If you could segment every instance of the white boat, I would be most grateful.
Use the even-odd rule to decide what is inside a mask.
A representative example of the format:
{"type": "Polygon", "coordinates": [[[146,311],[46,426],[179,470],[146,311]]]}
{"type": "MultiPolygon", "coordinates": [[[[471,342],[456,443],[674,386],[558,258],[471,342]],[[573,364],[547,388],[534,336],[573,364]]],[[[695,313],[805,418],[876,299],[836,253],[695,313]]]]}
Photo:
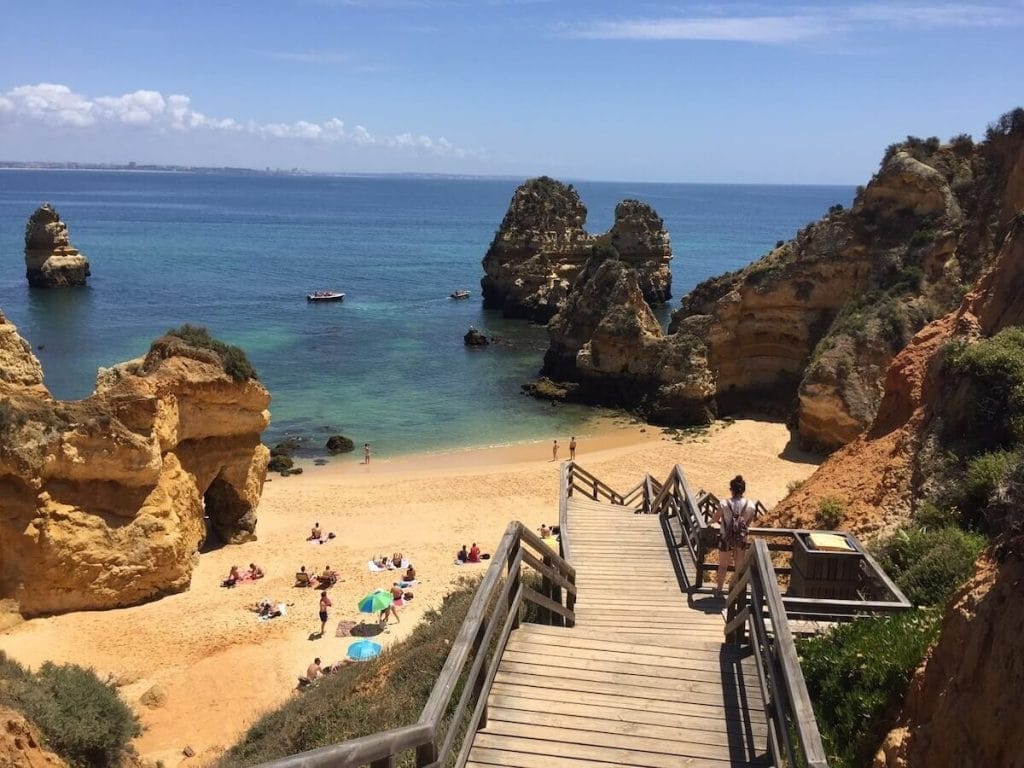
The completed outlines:
{"type": "Polygon", "coordinates": [[[457,290],[450,294],[450,298],[458,300],[461,299],[466,299],[470,297],[470,291],[466,290],[457,290]]]}
{"type": "Polygon", "coordinates": [[[330,291],[316,291],[307,295],[307,300],[311,302],[328,302],[343,301],[345,297],[345,293],[330,291]]]}

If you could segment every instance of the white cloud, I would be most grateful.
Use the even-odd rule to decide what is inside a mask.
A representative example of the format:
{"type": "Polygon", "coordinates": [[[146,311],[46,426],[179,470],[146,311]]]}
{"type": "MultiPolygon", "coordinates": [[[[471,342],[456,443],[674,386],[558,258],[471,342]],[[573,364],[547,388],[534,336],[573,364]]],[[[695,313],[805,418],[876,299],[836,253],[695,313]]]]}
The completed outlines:
{"type": "Polygon", "coordinates": [[[974,5],[959,3],[910,3],[892,2],[841,5],[792,7],[790,13],[774,13],[770,6],[747,6],[745,14],[716,14],[713,7],[704,8],[704,15],[600,20],[563,25],[558,31],[562,36],[585,39],[630,40],[694,40],[775,44],[799,43],[853,30],[877,27],[926,28],[1017,27],[1024,25],[1024,15],[1020,3],[1004,5],[974,5]]]}
{"type": "Polygon", "coordinates": [[[303,120],[291,122],[272,122],[240,121],[234,118],[213,118],[192,108],[190,97],[180,94],[164,95],[157,91],[139,90],[119,96],[86,97],[61,84],[42,83],[34,85],[22,85],[0,94],[0,123],[33,123],[85,131],[120,124],[141,130],[222,133],[243,133],[260,139],[330,144],[343,143],[359,146],[406,150],[422,154],[442,155],[463,158],[480,154],[456,147],[449,140],[405,132],[392,136],[372,133],[360,124],[349,130],[344,121],[335,117],[322,122],[303,120]]]}

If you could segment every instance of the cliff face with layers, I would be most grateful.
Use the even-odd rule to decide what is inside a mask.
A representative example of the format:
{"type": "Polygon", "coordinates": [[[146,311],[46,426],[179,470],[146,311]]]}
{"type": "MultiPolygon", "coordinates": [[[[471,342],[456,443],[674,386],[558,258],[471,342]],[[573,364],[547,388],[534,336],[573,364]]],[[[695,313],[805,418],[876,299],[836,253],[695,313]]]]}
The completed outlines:
{"type": "Polygon", "coordinates": [[[25,233],[25,249],[26,277],[32,287],[48,288],[85,285],[90,272],[89,263],[85,256],[71,245],[66,225],[52,206],[45,202],[28,220],[25,233]]]}
{"type": "MultiPolygon", "coordinates": [[[[849,442],[870,424],[882,399],[884,377],[891,359],[927,322],[957,306],[964,291],[992,260],[1012,217],[1024,201],[1024,138],[1018,135],[995,136],[977,147],[967,138],[942,147],[936,141],[910,140],[889,150],[878,174],[859,192],[851,211],[838,207],[745,269],[705,281],[683,299],[661,344],[689,350],[694,365],[684,366],[681,383],[699,378],[710,382],[711,398],[702,386],[694,401],[658,395],[672,387],[669,373],[653,370],[640,399],[620,403],[666,423],[691,423],[694,414],[770,405],[790,412],[796,407],[800,432],[806,443],[831,449],[849,442]]],[[[570,382],[590,380],[584,358],[576,368],[567,362],[566,349],[585,347],[585,340],[560,340],[564,319],[552,326],[552,352],[564,361],[557,368],[545,365],[545,374],[570,382]]],[[[615,389],[614,371],[605,371],[604,388],[615,389]]],[[[637,347],[636,356],[650,357],[648,347],[637,347]]],[[[642,384],[630,373],[629,387],[642,384]]]]}
{"type": "Polygon", "coordinates": [[[670,260],[672,256],[669,238],[662,221],[650,206],[634,200],[626,200],[616,205],[614,225],[603,235],[589,235],[585,229],[587,211],[574,188],[546,177],[526,181],[517,189],[501,224],[483,260],[484,276],[481,281],[485,308],[502,309],[504,316],[547,322],[564,304],[572,286],[587,260],[596,249],[614,248],[622,260],[637,270],[639,283],[646,300],[652,303],[663,303],[669,299],[671,288],[670,260]]]}
{"type": "Polygon", "coordinates": [[[255,379],[230,377],[219,354],[170,336],[158,339],[145,357],[100,371],[94,395],[76,403],[53,400],[43,385],[41,368],[28,346],[0,314],[0,499],[0,598],[14,598],[25,616],[130,605],[188,587],[195,553],[209,534],[224,542],[240,542],[252,537],[269,454],[259,438],[269,421],[269,394],[255,379]]]}

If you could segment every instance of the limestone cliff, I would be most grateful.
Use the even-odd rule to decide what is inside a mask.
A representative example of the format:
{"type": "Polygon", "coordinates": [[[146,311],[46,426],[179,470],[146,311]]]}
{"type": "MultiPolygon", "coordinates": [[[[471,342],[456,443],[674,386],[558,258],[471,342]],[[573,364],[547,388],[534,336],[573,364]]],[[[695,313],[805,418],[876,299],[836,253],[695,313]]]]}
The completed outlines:
{"type": "Polygon", "coordinates": [[[252,537],[269,454],[259,439],[269,420],[269,393],[224,351],[232,349],[194,333],[160,338],[145,357],[100,372],[93,396],[73,403],[53,400],[43,387],[39,365],[26,344],[0,314],[0,371],[23,371],[18,376],[0,376],[0,532],[0,598],[15,598],[24,616],[129,605],[188,587],[196,551],[209,535],[228,543],[252,537]]]}
{"type": "Polygon", "coordinates": [[[546,177],[528,180],[517,189],[501,224],[483,260],[484,276],[481,281],[485,308],[501,308],[505,316],[547,322],[564,304],[571,288],[587,260],[595,250],[613,247],[624,262],[637,270],[639,283],[647,302],[662,303],[670,298],[671,276],[669,264],[672,256],[669,238],[662,221],[650,206],[632,199],[617,204],[613,227],[603,235],[589,235],[585,229],[587,211],[574,187],[546,177]]]}
{"type": "Polygon", "coordinates": [[[25,252],[26,274],[29,284],[33,287],[46,288],[85,285],[90,272],[89,263],[85,256],[71,245],[66,224],[62,221],[56,210],[48,203],[44,203],[28,220],[25,233],[25,252]]]}
{"type": "Polygon", "coordinates": [[[67,763],[54,753],[44,747],[42,739],[37,728],[18,712],[8,707],[0,707],[0,765],[4,768],[67,768],[67,763]]]}
{"type": "MultiPolygon", "coordinates": [[[[912,139],[888,149],[879,172],[858,194],[850,211],[836,205],[823,217],[742,270],[705,281],[683,298],[662,344],[672,346],[674,337],[681,337],[680,347],[690,350],[693,364],[682,369],[685,382],[699,378],[711,382],[711,409],[724,413],[751,407],[797,413],[800,432],[806,443],[831,449],[851,441],[870,424],[881,402],[885,373],[892,359],[927,322],[952,309],[993,258],[1015,213],[1024,205],[1024,132],[994,132],[980,146],[963,136],[944,146],[936,139],[912,139]]],[[[668,423],[685,423],[704,410],[709,396],[702,386],[695,402],[657,395],[671,385],[665,371],[652,369],[641,399],[626,403],[651,418],[668,423]]],[[[556,374],[566,382],[587,377],[562,364],[556,374]]],[[[633,354],[647,358],[649,350],[638,347],[633,354]]],[[[586,340],[574,340],[572,346],[582,350],[586,340]]],[[[561,340],[553,338],[552,350],[557,354],[561,340]]],[[[611,370],[604,385],[613,388],[611,370]]],[[[641,384],[632,373],[631,387],[641,384]]]]}
{"type": "Polygon", "coordinates": [[[597,405],[639,407],[656,419],[663,409],[685,414],[690,421],[707,422],[713,415],[713,384],[697,345],[680,333],[667,338],[644,298],[636,271],[617,258],[596,255],[585,265],[563,308],[549,323],[550,346],[545,356],[542,375],[558,381],[574,383],[572,399],[597,405]]]}

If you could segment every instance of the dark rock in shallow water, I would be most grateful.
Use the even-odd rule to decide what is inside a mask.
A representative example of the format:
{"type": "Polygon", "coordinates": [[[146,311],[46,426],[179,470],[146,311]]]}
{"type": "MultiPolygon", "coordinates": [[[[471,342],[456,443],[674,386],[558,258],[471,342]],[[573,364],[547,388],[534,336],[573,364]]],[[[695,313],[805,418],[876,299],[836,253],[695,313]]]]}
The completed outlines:
{"type": "Polygon", "coordinates": [[[523,392],[537,398],[560,402],[571,401],[573,395],[579,389],[579,385],[572,382],[555,382],[546,377],[542,377],[535,382],[527,383],[521,386],[523,392]]]}
{"type": "Polygon", "coordinates": [[[327,440],[326,449],[332,454],[352,452],[355,446],[352,440],[341,435],[333,435],[327,440]]]}
{"type": "Polygon", "coordinates": [[[280,472],[281,477],[287,477],[291,475],[299,475],[303,473],[303,469],[300,467],[295,467],[293,468],[285,469],[280,472]]]}
{"type": "Polygon", "coordinates": [[[291,469],[294,463],[293,460],[290,456],[279,454],[272,454],[268,465],[268,471],[283,472],[291,469]]]}
{"type": "Polygon", "coordinates": [[[270,454],[272,457],[277,456],[283,456],[290,457],[298,448],[300,444],[300,440],[297,438],[289,438],[270,448],[270,454]]]}
{"type": "Polygon", "coordinates": [[[488,337],[475,328],[471,327],[464,336],[464,344],[467,346],[487,346],[489,343],[488,337]]]}

